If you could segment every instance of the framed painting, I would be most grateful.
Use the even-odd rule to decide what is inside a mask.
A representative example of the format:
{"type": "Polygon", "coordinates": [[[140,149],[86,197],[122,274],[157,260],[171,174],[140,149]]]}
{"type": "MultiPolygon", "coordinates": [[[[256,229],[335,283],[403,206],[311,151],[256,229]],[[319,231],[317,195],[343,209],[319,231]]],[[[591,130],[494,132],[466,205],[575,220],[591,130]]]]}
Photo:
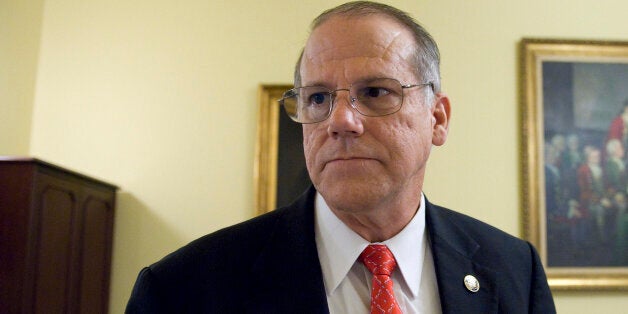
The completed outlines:
{"type": "Polygon", "coordinates": [[[538,249],[552,289],[567,290],[624,290],[628,288],[628,42],[561,40],[523,39],[520,46],[522,129],[522,200],[524,237],[538,249]]]}
{"type": "Polygon", "coordinates": [[[303,141],[301,125],[292,121],[278,103],[284,92],[292,88],[292,85],[284,84],[280,85],[259,85],[259,100],[257,138],[254,169],[255,195],[255,206],[258,215],[289,204],[307,189],[311,183],[305,164],[302,141],[303,141]]]}

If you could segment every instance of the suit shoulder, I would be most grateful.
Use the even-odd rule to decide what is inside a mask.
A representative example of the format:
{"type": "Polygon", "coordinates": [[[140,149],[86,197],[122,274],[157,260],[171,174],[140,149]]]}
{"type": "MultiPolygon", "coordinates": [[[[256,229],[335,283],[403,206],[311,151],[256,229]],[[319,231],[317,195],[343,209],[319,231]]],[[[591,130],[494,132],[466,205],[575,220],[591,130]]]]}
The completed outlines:
{"type": "Polygon", "coordinates": [[[287,206],[234,225],[221,229],[197,239],[168,255],[149,267],[156,276],[165,277],[169,276],[181,278],[183,274],[187,274],[195,280],[199,269],[202,273],[212,277],[212,270],[221,271],[225,274],[229,274],[238,276],[252,265],[261,251],[275,238],[285,239],[287,235],[276,236],[276,233],[284,233],[293,226],[308,226],[313,219],[313,199],[315,195],[315,191],[312,187],[293,203],[287,206]]]}
{"type": "Polygon", "coordinates": [[[463,276],[465,272],[470,271],[481,277],[485,278],[484,282],[493,286],[499,299],[499,312],[508,313],[523,311],[533,313],[555,313],[553,302],[541,261],[535,249],[529,242],[525,241],[469,216],[438,206],[430,204],[426,213],[427,224],[432,246],[436,268],[441,268],[441,277],[460,271],[458,275],[463,276]],[[468,262],[471,266],[465,268],[460,266],[468,262]]]}
{"type": "Polygon", "coordinates": [[[197,239],[164,257],[159,261],[142,270],[136,282],[128,309],[150,309],[142,312],[159,313],[217,313],[245,312],[239,308],[244,305],[240,297],[252,295],[251,280],[259,276],[259,263],[269,263],[266,251],[291,241],[293,234],[303,233],[304,230],[313,232],[313,225],[308,229],[313,217],[311,197],[304,197],[291,205],[214,232],[197,239]]]}
{"type": "Polygon", "coordinates": [[[477,235],[483,237],[487,237],[501,239],[508,241],[522,242],[524,241],[500,229],[489,224],[467,215],[447,208],[432,204],[432,210],[442,218],[455,225],[463,231],[468,233],[471,235],[477,235]]]}
{"type": "Polygon", "coordinates": [[[431,213],[427,215],[431,220],[430,225],[440,232],[430,234],[439,237],[445,236],[451,238],[443,240],[452,243],[466,243],[471,246],[471,242],[479,247],[479,253],[496,261],[501,258],[506,259],[520,258],[529,261],[531,255],[537,254],[531,244],[526,241],[470,216],[436,205],[431,204],[430,209],[431,213]]]}
{"type": "Polygon", "coordinates": [[[160,277],[169,277],[171,273],[173,277],[181,278],[184,274],[189,273],[192,277],[201,268],[209,270],[213,269],[218,270],[222,268],[232,268],[251,260],[263,247],[271,237],[275,225],[284,213],[285,209],[281,209],[248,220],[216,231],[201,237],[176,250],[150,266],[151,271],[160,277]]]}

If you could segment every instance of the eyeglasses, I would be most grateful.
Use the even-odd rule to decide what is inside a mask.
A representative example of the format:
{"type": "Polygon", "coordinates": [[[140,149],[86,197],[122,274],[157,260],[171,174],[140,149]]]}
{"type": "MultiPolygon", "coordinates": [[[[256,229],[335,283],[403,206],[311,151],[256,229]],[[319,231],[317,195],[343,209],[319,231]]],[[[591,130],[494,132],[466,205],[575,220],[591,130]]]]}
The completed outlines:
{"type": "Polygon", "coordinates": [[[378,78],[356,82],[350,85],[349,89],[341,89],[331,90],[323,86],[307,86],[295,88],[285,92],[279,102],[284,108],[289,117],[294,121],[299,123],[306,124],[317,123],[325,120],[330,117],[333,109],[335,99],[338,91],[348,91],[350,103],[353,108],[362,115],[372,117],[389,115],[399,111],[403,103],[403,89],[418,87],[430,86],[432,90],[435,89],[432,82],[418,84],[402,85],[398,80],[390,78],[378,78]]]}

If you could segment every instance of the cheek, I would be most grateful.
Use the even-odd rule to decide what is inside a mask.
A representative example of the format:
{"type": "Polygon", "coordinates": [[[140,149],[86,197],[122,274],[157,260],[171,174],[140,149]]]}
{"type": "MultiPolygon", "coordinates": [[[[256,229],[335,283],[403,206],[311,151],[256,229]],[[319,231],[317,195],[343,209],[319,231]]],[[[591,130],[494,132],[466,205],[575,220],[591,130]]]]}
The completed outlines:
{"type": "Polygon", "coordinates": [[[392,158],[397,161],[395,166],[402,167],[407,166],[407,163],[413,163],[418,158],[420,158],[423,153],[421,148],[425,146],[425,140],[417,130],[406,129],[393,132],[389,138],[395,140],[388,140],[388,146],[391,150],[392,158]]]}
{"type": "Polygon", "coordinates": [[[317,135],[316,128],[310,125],[303,125],[303,140],[304,154],[306,161],[306,165],[309,170],[311,164],[315,159],[315,153],[318,149],[316,147],[317,139],[317,135]]]}
{"type": "Polygon", "coordinates": [[[402,119],[381,132],[384,136],[382,138],[390,149],[391,157],[398,162],[400,167],[405,163],[415,163],[424,159],[429,152],[431,145],[432,137],[430,117],[416,118],[425,113],[413,111],[410,119],[402,119]]]}

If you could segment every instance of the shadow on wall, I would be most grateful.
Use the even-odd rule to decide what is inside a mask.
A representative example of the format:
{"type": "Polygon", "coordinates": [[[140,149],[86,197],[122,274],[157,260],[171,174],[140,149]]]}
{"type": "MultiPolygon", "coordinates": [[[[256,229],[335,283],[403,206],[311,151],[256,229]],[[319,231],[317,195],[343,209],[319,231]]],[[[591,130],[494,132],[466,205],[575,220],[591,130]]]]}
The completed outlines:
{"type": "Polygon", "coordinates": [[[109,313],[123,313],[134,283],[141,269],[160,259],[183,244],[186,240],[176,233],[168,223],[155,214],[147,205],[127,191],[122,191],[117,194],[112,270],[109,313]]]}

